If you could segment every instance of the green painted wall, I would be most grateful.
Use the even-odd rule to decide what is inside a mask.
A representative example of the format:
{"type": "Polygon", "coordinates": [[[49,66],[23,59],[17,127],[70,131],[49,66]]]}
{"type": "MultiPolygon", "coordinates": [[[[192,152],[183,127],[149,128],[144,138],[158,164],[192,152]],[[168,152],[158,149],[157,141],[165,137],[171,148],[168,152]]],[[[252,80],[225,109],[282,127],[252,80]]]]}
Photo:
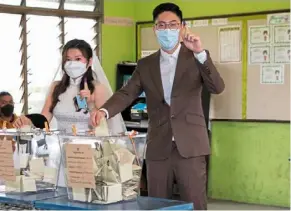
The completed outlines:
{"type": "MultiPolygon", "coordinates": [[[[131,27],[125,26],[115,26],[102,24],[102,65],[111,84],[113,90],[115,90],[116,72],[116,64],[122,61],[135,61],[135,25],[131,27]]],[[[110,17],[128,17],[134,19],[135,9],[135,4],[130,1],[122,0],[105,0],[104,5],[104,12],[105,16],[110,17]]]]}
{"type": "Polygon", "coordinates": [[[210,166],[209,185],[209,196],[212,198],[230,200],[251,203],[290,207],[290,162],[288,161],[290,154],[290,124],[278,123],[253,123],[231,122],[214,122],[212,126],[212,131],[213,135],[212,140],[212,154],[210,166]]]}
{"type": "MultiPolygon", "coordinates": [[[[209,16],[225,14],[231,14],[262,11],[268,10],[285,9],[290,8],[290,1],[288,0],[235,0],[219,0],[221,1],[213,0],[173,0],[169,1],[179,5],[183,12],[184,17],[194,17],[209,16]]],[[[147,0],[143,1],[136,1],[135,15],[136,21],[147,21],[152,20],[152,11],[159,3],[168,2],[165,0],[147,0]]]]}

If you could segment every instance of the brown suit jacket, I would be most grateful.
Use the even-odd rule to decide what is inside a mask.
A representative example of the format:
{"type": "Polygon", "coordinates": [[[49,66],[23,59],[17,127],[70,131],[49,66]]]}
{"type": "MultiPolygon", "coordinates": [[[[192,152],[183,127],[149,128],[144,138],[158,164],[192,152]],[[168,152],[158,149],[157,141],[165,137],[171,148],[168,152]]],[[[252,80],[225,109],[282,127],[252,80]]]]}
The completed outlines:
{"type": "Polygon", "coordinates": [[[225,86],[223,80],[214,65],[207,50],[207,61],[203,64],[199,63],[195,58],[192,51],[188,50],[182,43],[178,58],[175,76],[172,90],[171,105],[169,106],[164,100],[160,69],[160,50],[153,54],[138,61],[137,67],[127,85],[116,92],[102,107],[106,109],[111,117],[122,111],[127,107],[144,91],[146,95],[146,100],[149,119],[146,159],[153,160],[162,160],[170,157],[173,135],[175,140],[179,153],[186,158],[210,154],[210,150],[207,130],[202,108],[201,97],[202,84],[204,83],[210,93],[218,94],[223,91],[225,86]]]}

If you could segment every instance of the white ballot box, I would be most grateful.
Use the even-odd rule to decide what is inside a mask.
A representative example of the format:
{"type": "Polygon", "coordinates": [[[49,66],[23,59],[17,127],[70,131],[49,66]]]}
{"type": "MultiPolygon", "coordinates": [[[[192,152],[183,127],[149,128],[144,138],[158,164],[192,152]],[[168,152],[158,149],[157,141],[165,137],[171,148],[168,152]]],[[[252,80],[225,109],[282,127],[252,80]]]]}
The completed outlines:
{"type": "Polygon", "coordinates": [[[44,130],[38,129],[27,128],[22,130],[10,129],[0,130],[0,172],[1,188],[0,192],[9,193],[39,192],[56,190],[58,179],[58,175],[61,162],[61,152],[60,143],[57,135],[58,131],[50,132],[45,132],[44,130]]]}
{"type": "Polygon", "coordinates": [[[92,203],[105,204],[114,203],[120,201],[132,199],[136,198],[139,194],[139,188],[143,162],[144,152],[146,141],[146,135],[145,135],[126,136],[128,135],[98,137],[85,135],[78,135],[74,136],[70,135],[59,135],[60,141],[61,143],[63,163],[69,200],[80,201],[92,203]]]}

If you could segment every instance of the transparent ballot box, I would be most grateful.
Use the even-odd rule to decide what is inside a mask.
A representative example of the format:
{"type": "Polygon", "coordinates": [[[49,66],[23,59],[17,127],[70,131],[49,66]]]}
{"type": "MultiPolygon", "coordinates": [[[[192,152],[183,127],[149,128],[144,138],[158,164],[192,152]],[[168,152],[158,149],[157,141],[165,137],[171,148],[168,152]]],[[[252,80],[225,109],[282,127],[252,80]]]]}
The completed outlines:
{"type": "Polygon", "coordinates": [[[0,192],[9,193],[22,193],[31,192],[36,193],[36,192],[49,190],[50,191],[55,190],[57,186],[59,169],[61,162],[60,145],[59,140],[57,135],[58,131],[52,132],[46,132],[40,129],[17,130],[13,129],[7,129],[5,130],[0,130],[0,179],[1,185],[0,192]]]}
{"type": "Polygon", "coordinates": [[[68,197],[70,200],[102,204],[108,204],[120,201],[132,199],[136,198],[139,194],[139,188],[143,162],[143,158],[146,140],[146,135],[125,136],[127,135],[119,136],[96,137],[88,136],[70,136],[60,135],[61,146],[62,148],[64,169],[66,176],[66,182],[68,193],[68,197]]]}

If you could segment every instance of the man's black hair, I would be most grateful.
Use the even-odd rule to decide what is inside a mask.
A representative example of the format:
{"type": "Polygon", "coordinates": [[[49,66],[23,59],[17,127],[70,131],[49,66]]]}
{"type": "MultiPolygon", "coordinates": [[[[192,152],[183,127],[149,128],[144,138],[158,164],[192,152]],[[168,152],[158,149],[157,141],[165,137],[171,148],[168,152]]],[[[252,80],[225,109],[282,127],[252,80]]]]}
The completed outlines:
{"type": "Polygon", "coordinates": [[[175,14],[179,17],[179,18],[182,23],[183,17],[182,12],[179,7],[179,6],[175,5],[177,4],[171,3],[163,3],[159,5],[154,9],[152,15],[153,13],[153,21],[155,21],[161,13],[166,12],[171,12],[175,14]]]}
{"type": "Polygon", "coordinates": [[[3,91],[1,92],[0,93],[0,97],[8,96],[12,97],[12,96],[9,92],[3,91]]]}

